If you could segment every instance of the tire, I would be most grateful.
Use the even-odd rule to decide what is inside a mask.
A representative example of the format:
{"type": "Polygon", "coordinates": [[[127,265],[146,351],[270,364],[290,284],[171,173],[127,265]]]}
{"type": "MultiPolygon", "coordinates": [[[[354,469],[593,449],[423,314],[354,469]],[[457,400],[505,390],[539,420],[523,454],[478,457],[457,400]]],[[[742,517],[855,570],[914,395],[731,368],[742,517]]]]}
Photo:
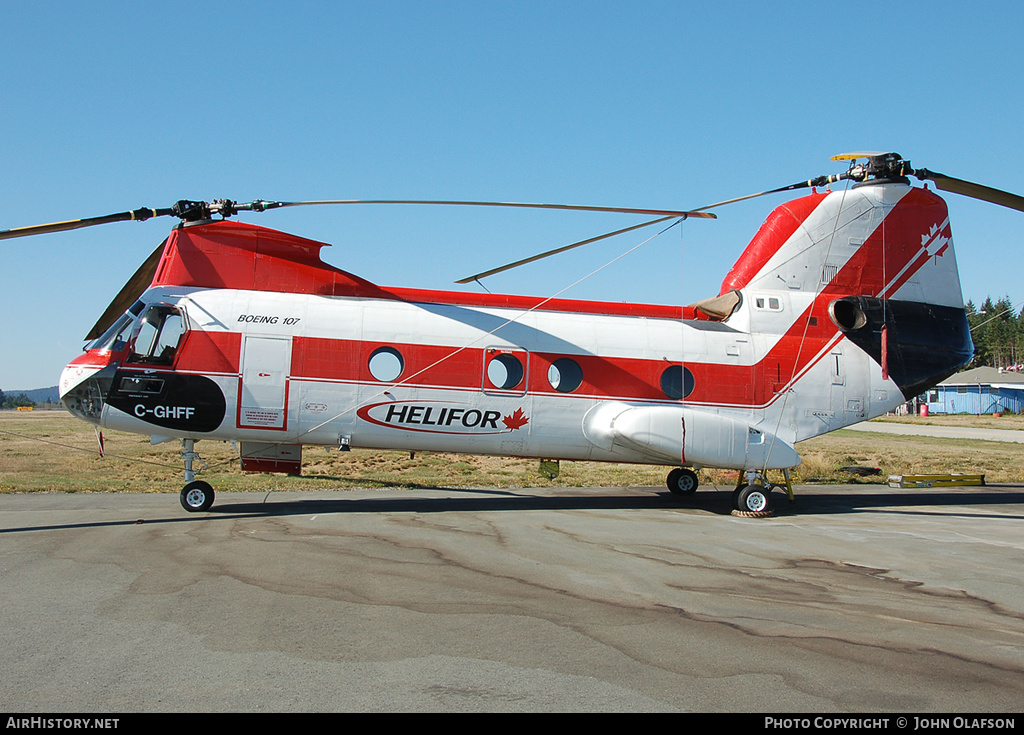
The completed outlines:
{"type": "Polygon", "coordinates": [[[180,492],[180,503],[185,510],[191,512],[203,512],[209,510],[212,506],[214,502],[215,494],[211,485],[203,481],[195,481],[186,485],[180,492]]]}
{"type": "Polygon", "coordinates": [[[667,478],[667,487],[672,494],[684,496],[688,496],[694,494],[699,486],[699,481],[696,472],[688,468],[676,468],[670,472],[667,478]]]}
{"type": "Polygon", "coordinates": [[[734,494],[736,510],[745,513],[755,513],[759,514],[772,512],[772,507],[770,489],[762,485],[754,484],[742,486],[738,492],[734,494]]]}

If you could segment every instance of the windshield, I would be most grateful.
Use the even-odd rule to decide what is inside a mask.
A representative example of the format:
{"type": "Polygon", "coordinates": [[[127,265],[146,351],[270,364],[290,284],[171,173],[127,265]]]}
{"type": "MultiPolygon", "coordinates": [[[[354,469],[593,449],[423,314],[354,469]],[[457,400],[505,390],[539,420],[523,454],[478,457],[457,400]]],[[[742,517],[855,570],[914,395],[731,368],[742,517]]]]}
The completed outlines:
{"type": "Polygon", "coordinates": [[[116,321],[99,337],[86,347],[89,349],[117,351],[123,350],[127,344],[136,318],[145,307],[144,301],[136,301],[125,314],[116,321]]]}

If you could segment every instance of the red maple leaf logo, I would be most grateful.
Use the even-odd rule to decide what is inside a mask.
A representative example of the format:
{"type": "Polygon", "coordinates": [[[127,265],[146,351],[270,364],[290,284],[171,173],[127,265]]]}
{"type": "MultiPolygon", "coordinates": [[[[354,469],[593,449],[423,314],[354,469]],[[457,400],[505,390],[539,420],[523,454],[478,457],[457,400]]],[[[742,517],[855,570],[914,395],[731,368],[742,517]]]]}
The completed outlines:
{"type": "Polygon", "coordinates": [[[510,430],[516,430],[527,424],[529,420],[523,413],[522,408],[518,408],[511,416],[504,416],[502,420],[506,427],[510,430]]]}

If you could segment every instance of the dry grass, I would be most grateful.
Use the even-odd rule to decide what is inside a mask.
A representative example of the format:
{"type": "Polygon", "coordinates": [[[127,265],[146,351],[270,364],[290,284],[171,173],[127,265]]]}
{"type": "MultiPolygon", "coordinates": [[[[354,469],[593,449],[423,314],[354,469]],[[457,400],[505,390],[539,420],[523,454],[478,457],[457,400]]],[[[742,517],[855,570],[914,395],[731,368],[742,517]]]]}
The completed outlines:
{"type": "Polygon", "coordinates": [[[850,482],[849,475],[838,472],[838,468],[851,465],[877,467],[882,470],[880,476],[859,481],[885,482],[889,475],[947,473],[984,474],[988,483],[1024,482],[1024,445],[1009,442],[964,440],[868,433],[857,431],[838,431],[797,445],[804,463],[794,471],[794,481],[805,482],[818,480],[850,482]]]}
{"type": "MultiPolygon", "coordinates": [[[[208,476],[218,489],[255,491],[384,487],[533,487],[551,485],[588,486],[662,486],[668,468],[658,466],[562,461],[560,476],[553,481],[539,475],[536,460],[425,453],[361,450],[345,453],[318,447],[306,447],[302,477],[244,473],[239,470],[232,445],[221,442],[202,442],[196,446],[210,467],[208,476]]],[[[94,430],[62,411],[22,413],[0,411],[0,492],[82,491],[177,492],[183,483],[183,468],[177,441],[151,447],[147,437],[104,430],[106,456],[100,459],[94,430]]],[[[989,482],[1019,482],[1024,480],[1024,445],[977,441],[936,439],[840,431],[798,445],[805,462],[793,472],[794,482],[884,482],[889,474],[932,472],[985,473],[989,482]],[[881,467],[881,476],[860,480],[838,470],[849,465],[881,467]]],[[[730,485],[735,482],[735,472],[702,470],[702,484],[730,485]]],[[[1011,421],[982,416],[1004,428],[1011,428],[1011,421]]]]}

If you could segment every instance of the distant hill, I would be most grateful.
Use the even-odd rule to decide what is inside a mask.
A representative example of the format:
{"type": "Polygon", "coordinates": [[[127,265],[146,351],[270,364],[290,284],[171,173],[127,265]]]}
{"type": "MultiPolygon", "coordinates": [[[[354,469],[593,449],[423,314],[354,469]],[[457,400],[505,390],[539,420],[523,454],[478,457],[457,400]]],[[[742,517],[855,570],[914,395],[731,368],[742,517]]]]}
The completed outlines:
{"type": "Polygon", "coordinates": [[[2,389],[4,394],[9,397],[15,397],[23,394],[32,401],[39,403],[59,403],[59,387],[55,385],[51,387],[26,390],[9,389],[2,389]]]}

